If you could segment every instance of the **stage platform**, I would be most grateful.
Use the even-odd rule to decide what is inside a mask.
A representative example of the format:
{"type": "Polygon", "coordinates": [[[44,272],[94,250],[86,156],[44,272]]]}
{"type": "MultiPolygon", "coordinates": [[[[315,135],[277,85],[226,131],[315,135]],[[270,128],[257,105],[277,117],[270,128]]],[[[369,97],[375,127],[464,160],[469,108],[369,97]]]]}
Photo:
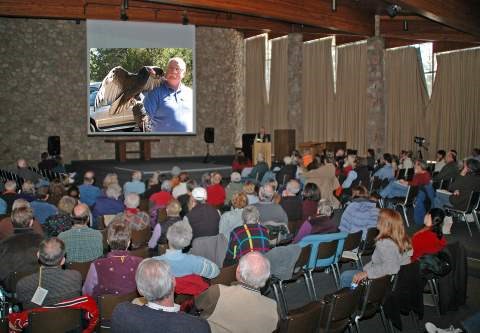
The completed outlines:
{"type": "Polygon", "coordinates": [[[234,156],[229,155],[225,156],[215,156],[207,163],[203,163],[204,156],[156,158],[149,161],[135,160],[134,159],[121,162],[114,160],[94,160],[74,161],[66,167],[69,172],[76,172],[77,176],[75,178],[77,183],[81,183],[81,179],[85,171],[92,170],[96,173],[97,184],[100,184],[105,175],[112,172],[117,173],[121,184],[130,179],[132,172],[138,170],[143,172],[145,180],[151,176],[153,172],[158,171],[162,174],[169,174],[174,166],[178,166],[181,170],[189,173],[192,177],[198,181],[203,173],[216,171],[220,173],[225,177],[229,177],[231,170],[231,166],[234,156]]]}

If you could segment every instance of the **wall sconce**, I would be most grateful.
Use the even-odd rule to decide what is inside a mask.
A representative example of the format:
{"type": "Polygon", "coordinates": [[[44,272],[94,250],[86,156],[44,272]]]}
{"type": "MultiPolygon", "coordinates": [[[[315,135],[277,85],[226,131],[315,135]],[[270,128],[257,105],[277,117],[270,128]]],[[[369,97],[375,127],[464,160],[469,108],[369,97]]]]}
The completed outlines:
{"type": "Polygon", "coordinates": [[[128,9],[128,0],[122,0],[122,2],[120,10],[120,19],[123,21],[127,21],[128,19],[128,17],[126,13],[126,9],[128,9]]]}
{"type": "Polygon", "coordinates": [[[189,20],[187,14],[187,13],[188,12],[184,11],[182,17],[182,23],[183,25],[187,25],[189,24],[189,20]]]}

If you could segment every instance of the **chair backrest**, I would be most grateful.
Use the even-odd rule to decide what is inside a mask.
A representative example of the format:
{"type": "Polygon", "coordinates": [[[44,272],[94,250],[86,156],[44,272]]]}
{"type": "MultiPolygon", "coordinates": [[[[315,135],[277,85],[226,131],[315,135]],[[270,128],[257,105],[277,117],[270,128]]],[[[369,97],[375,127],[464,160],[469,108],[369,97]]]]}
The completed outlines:
{"type": "Polygon", "coordinates": [[[91,265],[92,261],[88,262],[67,262],[65,265],[66,269],[76,270],[76,271],[80,272],[82,277],[82,281],[85,281],[86,277],[91,265]]]}
{"type": "Polygon", "coordinates": [[[472,191],[470,195],[469,202],[466,213],[471,213],[475,210],[478,210],[480,202],[480,192],[478,192],[472,191]]]}
{"type": "Polygon", "coordinates": [[[372,228],[367,229],[367,232],[366,237],[361,247],[361,254],[363,255],[367,255],[372,254],[375,248],[375,239],[380,231],[375,227],[374,227],[372,228]]]}
{"type": "Polygon", "coordinates": [[[117,305],[123,302],[129,302],[139,296],[136,290],[128,294],[122,295],[100,295],[98,298],[98,302],[100,314],[100,323],[111,320],[112,315],[114,310],[117,305]]]}
{"type": "Polygon", "coordinates": [[[405,205],[409,206],[413,205],[414,202],[417,195],[418,195],[419,187],[417,186],[409,186],[408,189],[405,201],[405,205]]]}
{"type": "MultiPolygon", "coordinates": [[[[323,260],[327,259],[332,258],[332,264],[333,263],[337,248],[338,244],[338,240],[333,240],[329,242],[320,243],[318,247],[317,256],[317,267],[319,267],[318,262],[318,260],[323,260]]],[[[329,263],[324,266],[329,266],[331,263],[329,263]]]]}
{"type": "Polygon", "coordinates": [[[4,285],[6,290],[12,293],[15,293],[17,284],[22,278],[30,275],[36,273],[36,272],[31,271],[33,272],[14,272],[10,273],[6,279],[5,278],[4,285]]]}
{"type": "Polygon", "coordinates": [[[440,189],[447,190],[448,190],[449,187],[453,180],[453,178],[451,178],[443,180],[441,185],[440,189]]]}
{"type": "Polygon", "coordinates": [[[397,179],[405,179],[406,175],[406,173],[407,169],[400,169],[398,173],[397,179]]]}
{"type": "Polygon", "coordinates": [[[102,236],[103,248],[105,252],[108,248],[109,247],[108,242],[108,229],[104,229],[99,231],[102,233],[102,236]]]}
{"type": "Polygon", "coordinates": [[[349,234],[345,240],[344,247],[343,251],[351,251],[359,247],[361,242],[363,232],[362,230],[358,231],[359,232],[349,234]]]}
{"type": "Polygon", "coordinates": [[[81,309],[67,309],[63,308],[61,309],[54,309],[44,312],[31,312],[29,315],[29,324],[25,332],[34,333],[57,332],[66,332],[78,329],[81,329],[81,309]]]}
{"type": "Polygon", "coordinates": [[[151,230],[149,226],[145,228],[140,230],[132,230],[131,235],[131,239],[132,247],[137,248],[143,247],[148,245],[148,242],[151,236],[151,230]]]}
{"type": "Polygon", "coordinates": [[[371,184],[370,193],[371,193],[378,190],[382,187],[382,179],[381,179],[377,177],[373,177],[372,182],[371,180],[371,184]]]}
{"type": "Polygon", "coordinates": [[[442,189],[444,181],[445,180],[441,179],[439,180],[434,181],[433,180],[432,185],[435,190],[438,189],[442,189]]]}
{"type": "Polygon", "coordinates": [[[288,227],[291,233],[296,234],[303,223],[305,221],[301,220],[297,220],[293,221],[288,221],[288,227]]]}
{"type": "Polygon", "coordinates": [[[361,287],[351,291],[349,288],[343,288],[332,294],[328,295],[323,298],[326,304],[320,324],[327,332],[331,329],[337,332],[343,332],[349,323],[352,315],[356,310],[361,296],[361,287]]]}
{"type": "Polygon", "coordinates": [[[224,267],[220,270],[220,274],[216,277],[210,280],[211,285],[218,284],[229,286],[232,282],[236,281],[236,276],[237,264],[233,265],[224,267]]]}
{"type": "Polygon", "coordinates": [[[129,253],[130,255],[139,257],[144,258],[149,258],[150,256],[149,252],[149,248],[147,247],[140,247],[142,248],[133,249],[135,250],[130,250],[129,253]]]}
{"type": "Polygon", "coordinates": [[[292,278],[296,278],[302,274],[303,274],[303,268],[307,266],[309,261],[310,255],[311,255],[312,245],[309,245],[302,248],[299,256],[295,264],[293,271],[292,278]]]}
{"type": "Polygon", "coordinates": [[[378,311],[380,305],[382,305],[384,301],[388,291],[392,289],[392,279],[390,275],[386,275],[386,276],[372,280],[368,279],[363,283],[365,287],[364,297],[360,313],[361,318],[365,316],[367,311],[370,313],[366,316],[374,315],[372,314],[378,311]]]}
{"type": "Polygon", "coordinates": [[[414,168],[411,168],[407,169],[405,176],[405,179],[408,181],[412,180],[414,173],[414,168]]]}
{"type": "Polygon", "coordinates": [[[299,308],[290,311],[286,318],[282,319],[279,324],[279,333],[317,333],[319,326],[319,321],[322,316],[322,312],[324,308],[324,303],[320,301],[314,301],[316,302],[311,302],[299,308]]]}
{"type": "Polygon", "coordinates": [[[312,248],[308,266],[311,270],[317,266],[320,267],[324,267],[332,264],[338,261],[342,254],[343,250],[344,242],[348,235],[348,233],[344,232],[338,232],[336,233],[322,234],[318,234],[308,235],[301,239],[301,241],[297,244],[303,247],[308,245],[312,245],[312,248]],[[335,256],[330,258],[326,260],[318,260],[317,257],[318,252],[318,248],[321,243],[329,242],[333,240],[338,240],[337,249],[335,256]]]}

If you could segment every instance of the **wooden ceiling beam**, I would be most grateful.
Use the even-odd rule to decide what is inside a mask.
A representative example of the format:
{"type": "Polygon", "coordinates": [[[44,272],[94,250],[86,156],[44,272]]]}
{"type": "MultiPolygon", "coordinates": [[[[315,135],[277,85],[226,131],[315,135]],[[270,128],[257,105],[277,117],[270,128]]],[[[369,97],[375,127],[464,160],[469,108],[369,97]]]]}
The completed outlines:
{"type": "Polygon", "coordinates": [[[325,0],[308,1],[288,0],[270,0],[256,1],[234,0],[151,0],[155,2],[204,9],[221,11],[290,22],[318,27],[326,28],[331,30],[340,31],[363,35],[373,35],[374,31],[374,21],[373,17],[370,13],[347,6],[338,6],[336,12],[332,12],[331,1],[325,0]]]}
{"type": "Polygon", "coordinates": [[[418,14],[431,20],[448,26],[454,29],[462,31],[476,36],[480,36],[480,4],[474,0],[444,0],[440,1],[428,0],[394,0],[395,4],[400,5],[401,7],[418,14]]]}

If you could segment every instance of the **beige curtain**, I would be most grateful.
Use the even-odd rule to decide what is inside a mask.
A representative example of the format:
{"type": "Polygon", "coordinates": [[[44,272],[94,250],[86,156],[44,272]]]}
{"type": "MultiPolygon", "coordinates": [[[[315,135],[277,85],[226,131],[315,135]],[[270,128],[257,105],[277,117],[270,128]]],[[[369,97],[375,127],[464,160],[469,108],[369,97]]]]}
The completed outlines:
{"type": "Polygon", "coordinates": [[[428,94],[426,89],[419,48],[410,47],[393,50],[386,51],[385,58],[386,98],[386,151],[392,153],[397,154],[402,150],[410,150],[414,151],[415,147],[413,136],[427,136],[425,125],[425,109],[428,102],[428,94]]]}
{"type": "Polygon", "coordinates": [[[268,115],[265,120],[265,126],[272,134],[275,129],[285,129],[289,128],[288,123],[288,37],[283,37],[272,40],[271,53],[270,86],[268,111],[266,112],[268,115]]]}
{"type": "Polygon", "coordinates": [[[462,158],[470,155],[472,148],[480,146],[480,49],[476,49],[454,52],[437,55],[438,66],[430,103],[427,108],[427,122],[429,126],[430,158],[437,149],[456,149],[462,158]]]}
{"type": "Polygon", "coordinates": [[[265,115],[266,103],[265,68],[265,55],[266,35],[245,40],[246,64],[246,132],[256,133],[263,124],[265,115]]]}
{"type": "Polygon", "coordinates": [[[304,130],[303,137],[304,141],[327,141],[331,139],[331,126],[334,116],[334,110],[333,106],[334,96],[332,55],[332,38],[326,38],[303,44],[303,78],[302,87],[303,126],[304,130]]]}
{"type": "Polygon", "coordinates": [[[335,103],[335,120],[331,123],[333,132],[329,139],[336,141],[346,141],[349,148],[357,149],[360,155],[364,155],[368,147],[366,141],[367,114],[368,110],[367,105],[367,89],[368,85],[367,70],[367,44],[364,42],[343,46],[337,48],[337,73],[335,103]]]}

